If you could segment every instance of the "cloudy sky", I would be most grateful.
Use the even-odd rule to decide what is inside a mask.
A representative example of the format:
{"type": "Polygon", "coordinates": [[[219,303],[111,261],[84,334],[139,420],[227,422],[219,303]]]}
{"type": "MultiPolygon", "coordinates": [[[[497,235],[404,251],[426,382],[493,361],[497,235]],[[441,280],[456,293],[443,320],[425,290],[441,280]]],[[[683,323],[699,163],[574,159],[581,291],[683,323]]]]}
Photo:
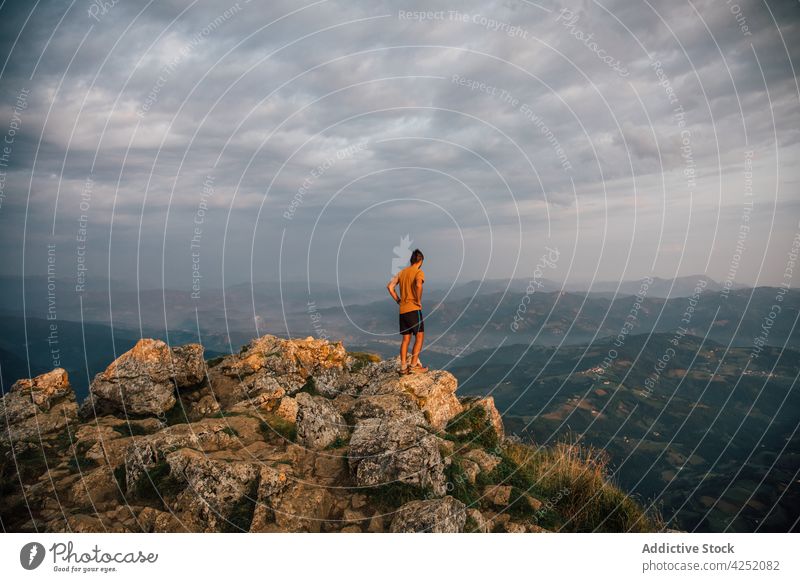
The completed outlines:
{"type": "Polygon", "coordinates": [[[0,5],[0,134],[0,213],[1,275],[45,275],[51,256],[60,277],[75,277],[83,267],[88,285],[105,277],[190,290],[195,274],[205,286],[282,278],[383,286],[404,234],[425,252],[428,279],[438,286],[484,277],[531,277],[539,258],[557,248],[559,260],[544,276],[569,282],[697,274],[748,285],[781,283],[799,218],[800,91],[794,72],[800,70],[800,6],[795,2],[657,1],[333,2],[128,0],[6,1],[0,5]]]}

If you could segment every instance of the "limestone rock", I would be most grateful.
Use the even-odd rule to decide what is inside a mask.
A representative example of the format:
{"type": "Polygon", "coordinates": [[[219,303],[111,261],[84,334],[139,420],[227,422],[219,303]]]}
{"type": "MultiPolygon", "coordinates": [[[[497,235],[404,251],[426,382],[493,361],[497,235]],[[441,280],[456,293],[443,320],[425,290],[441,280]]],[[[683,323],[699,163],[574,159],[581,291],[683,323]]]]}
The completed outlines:
{"type": "Polygon", "coordinates": [[[541,510],[544,505],[542,501],[528,494],[525,494],[525,498],[528,504],[533,511],[537,511],[541,510]]]}
{"type": "Polygon", "coordinates": [[[338,439],[346,439],[349,435],[346,422],[329,400],[319,396],[313,396],[303,392],[296,395],[295,399],[299,407],[296,419],[297,425],[297,436],[298,442],[315,449],[323,449],[332,444],[338,439]]]}
{"type": "Polygon", "coordinates": [[[127,490],[131,491],[146,470],[165,460],[169,453],[185,447],[200,449],[205,452],[223,450],[235,450],[242,445],[242,435],[257,431],[258,420],[246,417],[233,417],[222,419],[205,419],[196,423],[170,426],[152,435],[144,436],[127,441],[124,457],[127,490]],[[231,426],[234,426],[235,434],[231,434],[231,426]]]}
{"type": "Polygon", "coordinates": [[[508,506],[512,492],[512,487],[509,485],[492,485],[486,487],[483,492],[484,499],[498,507],[504,508],[508,506]]]}
{"type": "Polygon", "coordinates": [[[22,441],[38,442],[42,435],[58,432],[70,423],[76,420],[78,407],[75,400],[75,395],[70,385],[67,372],[60,367],[31,379],[22,379],[13,384],[10,391],[0,400],[0,440],[13,442],[22,441]]]}
{"type": "Polygon", "coordinates": [[[323,523],[329,516],[333,502],[332,496],[326,489],[313,485],[295,482],[283,491],[273,497],[271,511],[272,521],[267,520],[257,529],[251,531],[311,532],[319,532],[323,523]]]}
{"type": "Polygon", "coordinates": [[[487,474],[492,472],[501,460],[500,458],[490,454],[484,450],[479,448],[475,448],[464,454],[464,458],[477,464],[480,469],[480,471],[487,474]]]}
{"type": "MultiPolygon", "coordinates": [[[[195,385],[203,381],[205,373],[205,364],[203,358],[203,347],[198,344],[191,344],[170,349],[164,341],[142,338],[132,349],[121,356],[95,377],[90,387],[91,399],[89,403],[106,411],[121,413],[158,415],[171,409],[176,403],[174,390],[195,385]]],[[[84,417],[91,412],[88,405],[81,410],[84,417]]]]}
{"type": "Polygon", "coordinates": [[[473,533],[487,533],[491,532],[491,521],[486,519],[478,509],[472,508],[466,509],[466,516],[472,523],[467,520],[465,532],[473,533]]]}
{"type": "Polygon", "coordinates": [[[222,372],[229,376],[237,378],[250,388],[269,385],[269,378],[274,379],[287,394],[293,395],[305,385],[309,378],[313,378],[324,391],[335,391],[343,380],[348,358],[347,353],[342,344],[312,338],[287,340],[268,335],[264,335],[250,342],[239,355],[227,357],[220,365],[222,372]]]}
{"type": "Polygon", "coordinates": [[[481,471],[480,466],[476,463],[468,459],[464,459],[461,463],[461,467],[466,475],[469,482],[474,484],[476,482],[477,478],[481,471]]]}
{"type": "Polygon", "coordinates": [[[463,409],[468,409],[479,406],[486,411],[487,419],[494,428],[497,435],[502,440],[505,434],[504,427],[501,416],[495,405],[493,396],[488,396],[481,398],[471,397],[462,399],[463,409]]]}
{"type": "Polygon", "coordinates": [[[103,466],[92,471],[84,473],[81,478],[71,487],[71,499],[77,506],[97,509],[106,507],[110,504],[116,507],[119,491],[119,486],[111,469],[107,466],[103,466]]]}
{"type": "Polygon", "coordinates": [[[457,533],[462,531],[466,520],[465,507],[463,503],[449,495],[440,499],[420,500],[409,502],[399,508],[393,517],[390,530],[395,533],[417,532],[436,533],[457,533]]]}
{"type": "Polygon", "coordinates": [[[279,417],[291,423],[296,423],[299,406],[297,402],[294,398],[285,395],[280,401],[276,408],[274,409],[274,413],[279,417]]]}
{"type": "Polygon", "coordinates": [[[437,430],[443,429],[449,420],[462,411],[462,406],[455,394],[458,382],[453,375],[445,371],[433,371],[423,374],[410,374],[398,377],[396,372],[385,373],[374,383],[363,390],[355,409],[362,417],[388,415],[418,410],[422,412],[430,425],[437,430]],[[375,409],[374,413],[368,407],[375,409]]]}
{"type": "Polygon", "coordinates": [[[254,508],[257,483],[260,475],[260,466],[256,463],[219,461],[210,459],[202,453],[189,449],[181,449],[167,455],[166,460],[170,468],[170,475],[186,481],[189,486],[179,494],[176,506],[178,510],[189,514],[200,527],[198,531],[243,530],[248,532],[252,518],[252,508],[245,522],[238,523],[236,518],[231,515],[238,504],[251,504],[254,508]]]}
{"type": "Polygon", "coordinates": [[[398,481],[414,485],[423,489],[429,488],[437,495],[443,495],[445,491],[444,465],[438,446],[439,438],[429,432],[424,426],[407,422],[401,419],[391,419],[369,418],[358,422],[351,438],[348,453],[350,468],[359,486],[374,486],[383,485],[398,481]]]}

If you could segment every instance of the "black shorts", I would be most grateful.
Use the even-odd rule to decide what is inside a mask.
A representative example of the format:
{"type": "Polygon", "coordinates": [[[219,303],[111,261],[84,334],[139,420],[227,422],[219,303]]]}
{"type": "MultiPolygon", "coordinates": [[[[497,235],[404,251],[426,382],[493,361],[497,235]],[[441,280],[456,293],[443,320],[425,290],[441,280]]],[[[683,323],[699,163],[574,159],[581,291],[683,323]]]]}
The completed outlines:
{"type": "Polygon", "coordinates": [[[399,322],[400,334],[404,335],[413,334],[415,335],[419,332],[424,332],[424,322],[421,309],[414,311],[399,314],[399,322]]]}

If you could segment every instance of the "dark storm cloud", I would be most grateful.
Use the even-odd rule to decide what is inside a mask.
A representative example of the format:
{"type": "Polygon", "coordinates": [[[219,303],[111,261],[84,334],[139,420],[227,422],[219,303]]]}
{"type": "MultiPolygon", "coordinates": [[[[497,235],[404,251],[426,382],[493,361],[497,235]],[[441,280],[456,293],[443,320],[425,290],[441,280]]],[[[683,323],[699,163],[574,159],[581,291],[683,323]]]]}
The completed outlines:
{"type": "MultiPolygon", "coordinates": [[[[8,57],[2,78],[2,120],[12,118],[14,99],[23,87],[31,91],[10,159],[0,216],[5,252],[18,257],[22,251],[20,217],[27,222],[26,252],[37,258],[46,239],[58,241],[66,276],[73,267],[76,225],[83,214],[89,223],[90,255],[98,269],[113,262],[116,275],[125,278],[136,272],[158,284],[163,266],[171,285],[188,281],[189,243],[200,209],[203,213],[202,253],[210,281],[225,269],[227,280],[247,279],[254,246],[262,279],[275,278],[282,239],[285,275],[303,278],[309,253],[313,277],[331,278],[331,256],[345,240],[370,250],[345,267],[354,281],[385,271],[397,239],[408,232],[438,250],[442,279],[455,276],[454,234],[468,233],[471,256],[485,258],[489,229],[494,231],[491,277],[510,276],[520,246],[535,255],[547,243],[577,254],[572,276],[582,280],[600,264],[603,278],[644,276],[658,253],[658,276],[702,272],[710,255],[718,258],[708,274],[723,277],[733,248],[708,232],[708,217],[686,226],[688,211],[720,219],[720,230],[730,235],[740,227],[745,150],[755,150],[756,213],[762,218],[797,195],[779,184],[797,184],[798,92],[791,65],[800,57],[798,9],[796,3],[627,1],[499,2],[315,2],[119,2],[101,4],[78,2],[5,3],[0,11],[0,46],[8,57]],[[670,241],[689,238],[694,246],[679,265],[680,247],[641,245],[624,274],[617,256],[629,253],[632,236],[650,237],[665,225],[670,241]],[[681,106],[690,135],[689,161],[674,114],[681,106]],[[698,178],[690,197],[684,171],[691,166],[698,178]],[[89,209],[80,209],[88,178],[93,179],[89,209]],[[203,185],[211,176],[213,195],[203,197],[203,185]]],[[[785,244],[797,225],[782,219],[769,244],[785,244]]],[[[768,232],[763,230],[751,237],[750,255],[763,256],[768,232]]],[[[486,267],[480,260],[467,264],[464,278],[478,277],[486,267]]],[[[783,268],[779,260],[768,266],[767,280],[774,282],[783,268]]],[[[742,282],[753,282],[755,268],[741,270],[742,282]]]]}

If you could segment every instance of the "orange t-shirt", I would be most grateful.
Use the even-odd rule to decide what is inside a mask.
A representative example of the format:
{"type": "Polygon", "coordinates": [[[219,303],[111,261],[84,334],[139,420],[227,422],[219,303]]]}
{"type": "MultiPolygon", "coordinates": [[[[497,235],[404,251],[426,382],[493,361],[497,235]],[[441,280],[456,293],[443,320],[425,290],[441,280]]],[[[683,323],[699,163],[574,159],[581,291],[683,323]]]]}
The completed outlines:
{"type": "Polygon", "coordinates": [[[398,273],[398,280],[400,288],[400,296],[399,313],[401,314],[417,310],[421,310],[421,297],[417,295],[416,284],[417,280],[424,281],[424,271],[417,265],[411,265],[398,273]]]}

